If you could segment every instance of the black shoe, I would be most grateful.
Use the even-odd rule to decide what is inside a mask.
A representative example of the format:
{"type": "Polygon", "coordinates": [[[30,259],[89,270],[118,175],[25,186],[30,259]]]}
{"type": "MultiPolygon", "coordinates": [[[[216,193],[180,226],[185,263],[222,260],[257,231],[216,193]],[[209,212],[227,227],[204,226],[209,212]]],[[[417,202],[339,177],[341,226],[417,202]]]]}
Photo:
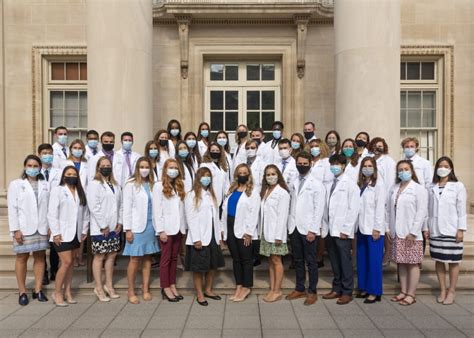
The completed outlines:
{"type": "Polygon", "coordinates": [[[205,293],[204,292],[204,297],[207,298],[209,298],[215,300],[221,300],[222,298],[220,296],[216,295],[214,296],[208,295],[205,293]]]}
{"type": "Polygon", "coordinates": [[[363,298],[361,299],[366,298],[370,295],[367,293],[360,293],[356,295],[355,298],[360,298],[358,299],[363,298]]]}
{"type": "Polygon", "coordinates": [[[34,299],[38,299],[38,301],[43,302],[47,302],[48,300],[48,299],[41,289],[38,293],[32,292],[32,298],[34,299]]]}
{"type": "Polygon", "coordinates": [[[258,257],[258,259],[254,259],[253,266],[255,267],[261,265],[261,261],[258,257]]]}
{"type": "Polygon", "coordinates": [[[46,272],[43,277],[42,282],[43,287],[44,285],[48,285],[50,282],[50,280],[49,280],[47,272],[46,272]]]}
{"type": "Polygon", "coordinates": [[[181,295],[176,296],[175,294],[175,298],[179,300],[183,300],[185,298],[181,295]]]}
{"type": "Polygon", "coordinates": [[[24,306],[28,305],[29,304],[29,300],[27,294],[25,293],[23,293],[19,295],[19,305],[24,306]]]}
{"type": "Polygon", "coordinates": [[[178,302],[179,300],[179,299],[175,297],[173,298],[168,297],[164,291],[164,289],[161,290],[162,297],[163,301],[165,299],[169,301],[170,302],[178,302]]]}
{"type": "Polygon", "coordinates": [[[51,271],[50,278],[49,277],[50,281],[55,281],[56,273],[52,272],[51,271]]]}
{"type": "Polygon", "coordinates": [[[376,302],[380,302],[381,300],[381,296],[376,296],[375,298],[371,300],[367,298],[365,299],[363,303],[368,304],[372,304],[376,302]]]}
{"type": "Polygon", "coordinates": [[[205,300],[201,302],[196,298],[198,304],[202,306],[208,306],[208,302],[205,300]]]}
{"type": "Polygon", "coordinates": [[[320,268],[324,267],[325,266],[324,261],[325,260],[320,260],[322,261],[317,261],[317,267],[320,268]]]}

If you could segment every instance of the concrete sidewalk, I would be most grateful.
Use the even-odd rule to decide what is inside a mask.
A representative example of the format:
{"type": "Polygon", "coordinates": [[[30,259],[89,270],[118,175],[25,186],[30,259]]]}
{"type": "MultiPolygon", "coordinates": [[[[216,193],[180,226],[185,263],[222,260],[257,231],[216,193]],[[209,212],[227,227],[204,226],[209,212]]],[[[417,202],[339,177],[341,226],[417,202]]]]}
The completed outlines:
{"type": "Polygon", "coordinates": [[[30,300],[30,305],[21,308],[17,303],[17,293],[4,292],[0,294],[0,336],[5,337],[151,337],[284,337],[428,337],[474,337],[474,293],[458,293],[455,304],[451,306],[437,304],[433,295],[419,295],[416,304],[405,308],[389,301],[389,296],[384,296],[381,303],[365,305],[360,298],[345,306],[336,305],[335,301],[326,301],[321,299],[313,306],[304,306],[302,299],[290,302],[285,300],[271,304],[264,303],[260,296],[251,296],[243,303],[234,303],[225,297],[220,301],[209,300],[210,306],[203,307],[196,303],[192,295],[187,295],[184,300],[178,303],[171,303],[159,300],[157,292],[153,301],[136,305],[127,304],[124,293],[121,298],[108,303],[99,303],[94,295],[82,293],[77,296],[78,304],[63,308],[56,308],[51,301],[45,304],[30,300]]]}

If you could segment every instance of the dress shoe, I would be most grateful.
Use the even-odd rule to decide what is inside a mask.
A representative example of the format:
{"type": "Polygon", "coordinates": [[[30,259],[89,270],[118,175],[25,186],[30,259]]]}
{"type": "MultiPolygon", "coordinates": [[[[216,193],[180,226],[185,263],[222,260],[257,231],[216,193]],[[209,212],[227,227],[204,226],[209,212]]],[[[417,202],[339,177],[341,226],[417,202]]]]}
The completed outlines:
{"type": "Polygon", "coordinates": [[[324,261],[325,260],[320,260],[322,261],[318,261],[317,264],[318,269],[324,267],[325,266],[324,261]]]}
{"type": "Polygon", "coordinates": [[[165,300],[165,299],[169,302],[177,302],[180,300],[176,297],[170,297],[165,293],[164,289],[161,289],[162,299],[165,300]]]}
{"type": "Polygon", "coordinates": [[[306,298],[307,296],[306,292],[302,292],[295,290],[294,290],[284,298],[287,300],[292,300],[302,298],[306,298]]]}
{"type": "Polygon", "coordinates": [[[202,302],[198,300],[197,299],[197,303],[202,306],[208,306],[208,304],[207,300],[202,301],[202,302]]]}
{"type": "Polygon", "coordinates": [[[27,294],[25,293],[23,293],[19,295],[19,305],[24,306],[28,305],[29,304],[29,300],[27,294]]]}
{"type": "Polygon", "coordinates": [[[361,299],[366,298],[370,295],[366,292],[364,293],[360,293],[355,296],[355,298],[363,298],[361,299]]]}
{"type": "Polygon", "coordinates": [[[46,272],[43,276],[42,283],[43,286],[47,285],[51,282],[50,281],[48,277],[48,275],[46,272]]]}
{"type": "Polygon", "coordinates": [[[341,295],[333,291],[330,292],[322,296],[323,299],[331,300],[332,299],[338,299],[341,295]]]}
{"type": "Polygon", "coordinates": [[[308,294],[304,302],[304,305],[311,305],[317,302],[318,297],[316,293],[308,293],[308,294]]]}
{"type": "Polygon", "coordinates": [[[50,279],[49,277],[50,281],[55,281],[56,273],[52,272],[50,274],[50,279]]]}
{"type": "Polygon", "coordinates": [[[381,300],[381,296],[379,295],[380,296],[375,296],[375,298],[373,299],[366,298],[363,302],[365,304],[372,304],[378,302],[382,301],[381,300]]]}
{"type": "Polygon", "coordinates": [[[32,294],[32,298],[34,299],[38,299],[38,301],[43,302],[47,302],[48,300],[48,299],[45,294],[44,294],[42,290],[41,290],[37,293],[33,291],[32,294]]]}
{"type": "Polygon", "coordinates": [[[337,300],[337,304],[342,305],[343,305],[347,304],[351,302],[353,298],[351,295],[343,295],[337,300]]]}
{"type": "Polygon", "coordinates": [[[215,300],[220,300],[222,299],[221,296],[217,295],[209,295],[205,293],[204,292],[204,297],[207,298],[209,298],[215,300]]]}

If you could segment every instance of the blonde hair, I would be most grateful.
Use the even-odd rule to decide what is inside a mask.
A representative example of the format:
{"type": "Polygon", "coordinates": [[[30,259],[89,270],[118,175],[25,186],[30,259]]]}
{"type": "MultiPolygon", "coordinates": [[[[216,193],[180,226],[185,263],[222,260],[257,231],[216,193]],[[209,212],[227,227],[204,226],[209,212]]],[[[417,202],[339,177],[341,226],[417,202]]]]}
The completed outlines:
{"type": "Polygon", "coordinates": [[[81,157],[80,156],[81,162],[87,162],[87,160],[85,156],[86,151],[84,142],[80,139],[76,139],[72,141],[69,147],[70,153],[68,160],[72,160],[73,155],[72,154],[72,147],[77,144],[79,144],[81,147],[83,151],[83,153],[81,157]]]}
{"type": "Polygon", "coordinates": [[[150,186],[150,190],[152,190],[154,185],[154,175],[153,166],[149,158],[147,157],[140,157],[137,161],[133,175],[130,177],[129,182],[134,182],[135,186],[140,186],[145,182],[142,177],[140,173],[139,167],[141,162],[148,162],[150,171],[148,175],[148,182],[150,186]]]}
{"type": "Polygon", "coordinates": [[[109,162],[111,166],[112,170],[108,180],[112,185],[118,185],[114,177],[113,170],[113,166],[111,161],[108,157],[104,156],[103,156],[101,157],[100,157],[96,164],[94,180],[100,181],[101,183],[105,183],[105,178],[100,172],[100,164],[105,160],[109,162]]]}
{"type": "Polygon", "coordinates": [[[419,147],[419,140],[415,137],[407,137],[403,139],[401,143],[401,147],[404,148],[406,144],[410,142],[414,142],[416,146],[417,150],[419,147]]]}
{"type": "Polygon", "coordinates": [[[317,145],[320,149],[320,159],[323,159],[329,157],[329,153],[330,151],[328,145],[322,140],[318,138],[319,139],[314,139],[309,142],[309,146],[310,148],[314,146],[312,145],[317,145]]]}
{"type": "Polygon", "coordinates": [[[241,168],[245,167],[249,173],[249,178],[247,182],[245,183],[246,187],[245,192],[249,198],[253,190],[254,185],[253,184],[253,178],[251,170],[249,166],[245,163],[242,163],[238,165],[234,171],[233,177],[233,181],[230,187],[229,186],[228,195],[229,195],[237,189],[239,185],[238,180],[237,182],[238,176],[238,170],[241,168]]]}
{"type": "Polygon", "coordinates": [[[177,161],[172,158],[170,158],[165,161],[163,168],[162,175],[163,194],[167,198],[171,198],[176,192],[182,201],[185,197],[185,193],[183,179],[183,173],[177,161]],[[168,168],[171,163],[175,163],[177,165],[179,174],[176,178],[172,179],[166,174],[168,168]]]}

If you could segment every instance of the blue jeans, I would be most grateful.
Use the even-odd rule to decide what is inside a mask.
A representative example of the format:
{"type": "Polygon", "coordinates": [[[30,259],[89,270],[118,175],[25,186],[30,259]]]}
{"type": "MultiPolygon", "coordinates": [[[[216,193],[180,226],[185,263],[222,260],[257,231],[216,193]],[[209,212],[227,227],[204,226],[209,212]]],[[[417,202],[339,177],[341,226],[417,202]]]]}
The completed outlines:
{"type": "Polygon", "coordinates": [[[316,260],[317,244],[317,237],[313,242],[308,242],[305,235],[300,234],[296,228],[291,236],[292,251],[296,275],[296,286],[295,290],[303,293],[306,289],[305,287],[306,275],[305,262],[308,269],[308,280],[309,278],[308,293],[315,294],[318,281],[318,269],[316,260]]]}

